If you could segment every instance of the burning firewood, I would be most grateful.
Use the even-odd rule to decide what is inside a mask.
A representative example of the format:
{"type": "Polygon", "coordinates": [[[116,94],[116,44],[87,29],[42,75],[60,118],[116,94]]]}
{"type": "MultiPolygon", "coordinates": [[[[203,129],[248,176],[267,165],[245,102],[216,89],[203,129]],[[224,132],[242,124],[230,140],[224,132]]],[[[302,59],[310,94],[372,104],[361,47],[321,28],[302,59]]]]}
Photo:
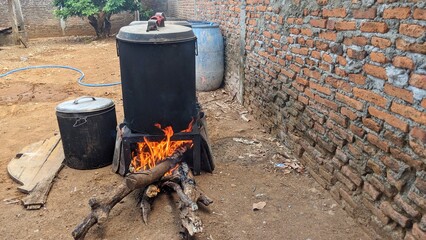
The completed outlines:
{"type": "Polygon", "coordinates": [[[171,169],[178,163],[181,162],[184,153],[189,147],[189,145],[183,145],[170,157],[155,166],[154,168],[147,170],[129,174],[124,180],[113,192],[102,199],[93,198],[88,201],[91,208],[91,212],[75,229],[72,233],[74,239],[83,239],[91,227],[97,223],[104,223],[108,217],[110,210],[125,197],[133,191],[137,189],[143,188],[159,180],[171,169]]]}

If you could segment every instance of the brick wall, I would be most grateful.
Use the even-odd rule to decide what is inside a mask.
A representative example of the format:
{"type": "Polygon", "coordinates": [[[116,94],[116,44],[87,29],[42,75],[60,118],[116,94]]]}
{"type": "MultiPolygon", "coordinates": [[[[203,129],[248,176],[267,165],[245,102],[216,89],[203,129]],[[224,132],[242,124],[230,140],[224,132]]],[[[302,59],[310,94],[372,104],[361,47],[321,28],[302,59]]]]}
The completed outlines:
{"type": "MultiPolygon", "coordinates": [[[[244,103],[267,129],[281,138],[301,159],[307,166],[312,177],[332,194],[337,202],[368,231],[388,239],[426,239],[426,33],[426,2],[413,0],[398,1],[390,0],[346,0],[342,1],[322,0],[292,0],[282,1],[274,0],[218,1],[198,0],[196,4],[199,19],[219,22],[227,44],[227,57],[226,80],[228,85],[233,76],[245,76],[233,81],[243,81],[244,103]],[[239,33],[243,33],[245,53],[243,59],[244,75],[239,75],[239,64],[232,65],[232,51],[237,52],[239,33]],[[244,18],[244,28],[238,24],[244,18]]],[[[177,6],[188,1],[179,0],[177,6]]]]}
{"type": "MultiPolygon", "coordinates": [[[[55,9],[52,4],[53,0],[21,0],[21,4],[26,27],[30,38],[43,37],[51,37],[67,35],[67,36],[74,35],[96,35],[93,29],[89,24],[87,19],[83,18],[74,17],[67,19],[63,26],[65,27],[63,32],[61,25],[61,21],[53,15],[53,10],[55,9]]],[[[117,14],[112,16],[112,27],[111,32],[113,33],[118,32],[119,28],[131,22],[134,14],[124,13],[122,14],[117,14]]],[[[0,0],[0,23],[0,27],[11,26],[9,17],[7,0],[0,0]]]]}

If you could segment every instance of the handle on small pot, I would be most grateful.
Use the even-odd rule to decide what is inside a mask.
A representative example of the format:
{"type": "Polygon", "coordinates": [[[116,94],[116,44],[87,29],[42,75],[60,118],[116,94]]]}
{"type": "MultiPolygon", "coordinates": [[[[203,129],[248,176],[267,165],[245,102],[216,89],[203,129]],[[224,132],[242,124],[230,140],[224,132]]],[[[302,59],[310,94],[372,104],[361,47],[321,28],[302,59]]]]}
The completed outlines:
{"type": "Polygon", "coordinates": [[[84,96],[80,97],[76,99],[75,99],[73,103],[76,104],[78,104],[80,100],[88,98],[90,98],[94,101],[96,101],[96,98],[91,96],[84,96]]]}

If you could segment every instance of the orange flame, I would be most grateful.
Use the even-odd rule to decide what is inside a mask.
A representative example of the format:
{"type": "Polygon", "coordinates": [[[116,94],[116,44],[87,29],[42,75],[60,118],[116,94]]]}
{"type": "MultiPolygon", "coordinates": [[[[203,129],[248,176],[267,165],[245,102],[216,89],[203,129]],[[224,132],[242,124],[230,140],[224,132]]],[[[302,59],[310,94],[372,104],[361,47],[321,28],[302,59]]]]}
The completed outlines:
{"type": "MultiPolygon", "coordinates": [[[[142,170],[147,170],[152,168],[156,166],[156,164],[173,155],[176,150],[177,149],[185,144],[191,144],[193,140],[183,140],[171,141],[171,137],[175,134],[171,126],[168,126],[163,129],[160,124],[156,123],[155,126],[163,131],[165,136],[164,140],[158,141],[150,141],[146,136],[143,142],[138,142],[135,150],[132,155],[131,168],[131,172],[136,172],[142,170]]],[[[189,124],[188,128],[180,132],[191,132],[192,128],[193,120],[189,124]]],[[[168,172],[171,173],[175,168],[168,172]]]]}

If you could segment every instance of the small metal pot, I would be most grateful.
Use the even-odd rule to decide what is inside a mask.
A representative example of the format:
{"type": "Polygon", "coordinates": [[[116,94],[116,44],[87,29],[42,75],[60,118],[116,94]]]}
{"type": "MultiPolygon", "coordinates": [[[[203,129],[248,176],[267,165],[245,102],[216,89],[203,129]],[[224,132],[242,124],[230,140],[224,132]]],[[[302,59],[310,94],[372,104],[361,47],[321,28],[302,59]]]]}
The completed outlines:
{"type": "Polygon", "coordinates": [[[94,169],[106,166],[112,163],[116,134],[116,129],[117,123],[115,110],[115,106],[112,100],[104,98],[99,98],[83,96],[77,99],[61,103],[56,108],[56,113],[64,151],[65,157],[65,164],[70,167],[76,169],[94,169]]]}

